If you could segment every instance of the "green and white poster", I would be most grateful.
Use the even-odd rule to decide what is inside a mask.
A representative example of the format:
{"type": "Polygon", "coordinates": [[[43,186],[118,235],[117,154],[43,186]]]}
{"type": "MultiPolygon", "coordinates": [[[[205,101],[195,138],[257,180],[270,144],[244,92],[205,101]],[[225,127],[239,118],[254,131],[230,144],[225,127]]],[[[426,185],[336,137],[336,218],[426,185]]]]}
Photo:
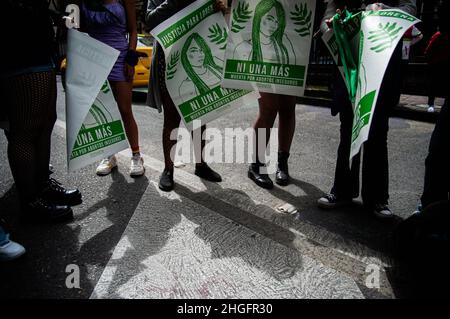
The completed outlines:
{"type": "Polygon", "coordinates": [[[227,46],[223,87],[240,88],[264,92],[300,96],[304,94],[312,37],[316,4],[316,0],[234,0],[232,5],[231,30],[227,46]]]}
{"type": "Polygon", "coordinates": [[[352,15],[345,11],[346,16],[339,18],[335,16],[332,29],[323,35],[323,39],[333,56],[344,78],[354,110],[354,118],[352,132],[351,158],[358,154],[364,142],[368,140],[370,128],[384,75],[394,51],[406,31],[420,20],[398,9],[388,9],[390,10],[367,11],[352,15]]]}
{"type": "Polygon", "coordinates": [[[221,12],[214,12],[214,0],[198,0],[176,14],[152,30],[151,33],[163,47],[166,59],[166,83],[168,91],[183,120],[186,127],[192,130],[194,120],[200,120],[203,125],[244,104],[247,104],[259,97],[257,93],[242,90],[228,89],[221,87],[226,45],[229,31],[224,17],[221,12]]]}
{"type": "Polygon", "coordinates": [[[100,42],[81,32],[71,29],[68,34],[66,89],[67,154],[69,171],[74,171],[127,148],[128,144],[125,134],[123,124],[109,84],[106,79],[119,55],[118,51],[100,42]]]}

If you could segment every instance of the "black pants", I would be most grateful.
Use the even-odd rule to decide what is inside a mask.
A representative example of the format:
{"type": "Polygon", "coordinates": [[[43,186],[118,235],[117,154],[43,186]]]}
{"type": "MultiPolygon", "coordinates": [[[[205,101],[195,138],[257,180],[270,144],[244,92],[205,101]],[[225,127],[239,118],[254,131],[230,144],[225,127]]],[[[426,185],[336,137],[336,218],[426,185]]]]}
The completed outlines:
{"type": "Polygon", "coordinates": [[[438,121],[433,132],[430,142],[429,151],[425,164],[425,175],[424,190],[421,201],[424,208],[432,203],[443,200],[448,200],[449,196],[449,118],[447,100],[445,100],[445,103],[441,110],[438,121]]]}
{"type": "MultiPolygon", "coordinates": [[[[361,193],[364,204],[370,205],[387,203],[389,198],[389,174],[387,141],[389,126],[389,119],[392,108],[396,105],[399,86],[401,79],[401,48],[399,45],[395,50],[386,72],[383,81],[373,117],[368,139],[363,146],[362,171],[362,186],[361,193]]],[[[340,134],[340,146],[339,144],[334,184],[331,192],[341,198],[355,198],[359,196],[359,171],[361,154],[355,155],[350,166],[350,154],[353,118],[353,110],[344,82],[340,74],[336,71],[335,80],[335,89],[333,105],[334,110],[338,109],[341,123],[340,134]]]]}

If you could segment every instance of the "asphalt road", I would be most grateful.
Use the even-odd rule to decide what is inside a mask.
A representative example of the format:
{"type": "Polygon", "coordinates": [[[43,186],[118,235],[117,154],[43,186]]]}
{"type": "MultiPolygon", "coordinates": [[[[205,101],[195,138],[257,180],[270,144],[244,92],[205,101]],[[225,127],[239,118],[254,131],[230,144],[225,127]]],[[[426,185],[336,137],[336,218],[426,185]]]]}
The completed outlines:
{"type": "MultiPolygon", "coordinates": [[[[380,221],[364,211],[360,205],[331,212],[318,209],[315,201],[332,186],[339,135],[339,120],[331,116],[329,109],[306,105],[297,105],[297,125],[290,162],[293,185],[268,191],[259,189],[246,177],[247,164],[211,164],[225,178],[222,184],[203,182],[193,175],[194,166],[190,164],[176,170],[177,189],[166,195],[157,189],[158,177],[162,169],[161,135],[163,115],[145,106],[142,98],[136,98],[133,108],[139,126],[142,152],[145,156],[147,172],[145,177],[133,179],[127,175],[129,151],[119,154],[119,170],[108,177],[95,176],[95,164],[73,173],[67,173],[65,154],[65,135],[64,92],[59,86],[58,109],[58,122],[54,129],[51,161],[56,169],[55,177],[66,185],[81,188],[84,204],[74,208],[75,221],[60,225],[22,225],[18,218],[17,196],[7,160],[5,137],[0,133],[0,212],[11,223],[12,237],[27,248],[27,256],[14,262],[0,265],[0,297],[75,298],[226,298],[232,297],[265,298],[395,298],[408,296],[408,285],[402,281],[402,274],[391,272],[394,262],[390,254],[390,236],[397,224],[413,212],[422,191],[425,159],[433,124],[395,118],[390,120],[389,144],[391,206],[397,217],[389,221],[380,221]],[[75,263],[80,269],[80,289],[67,289],[66,284],[66,266],[75,263]],[[372,265],[380,267],[380,288],[371,288],[366,285],[367,267],[372,265]],[[277,208],[286,204],[296,207],[298,212],[292,215],[278,212],[277,208]]],[[[250,104],[210,124],[223,132],[225,128],[249,128],[255,119],[257,107],[250,104]]]]}

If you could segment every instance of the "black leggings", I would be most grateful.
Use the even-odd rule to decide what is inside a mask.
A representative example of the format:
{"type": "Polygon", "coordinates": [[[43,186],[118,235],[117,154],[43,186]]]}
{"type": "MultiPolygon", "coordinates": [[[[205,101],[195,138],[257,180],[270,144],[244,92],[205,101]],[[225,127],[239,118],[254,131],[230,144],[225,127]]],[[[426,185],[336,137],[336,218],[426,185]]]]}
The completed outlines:
{"type": "Polygon", "coordinates": [[[9,122],[9,131],[5,132],[8,140],[8,158],[13,177],[22,203],[26,203],[34,199],[42,188],[42,183],[48,180],[49,174],[48,168],[50,159],[51,135],[56,119],[56,98],[57,94],[56,81],[56,75],[54,71],[32,73],[13,77],[6,80],[0,80],[2,106],[9,122]]]}

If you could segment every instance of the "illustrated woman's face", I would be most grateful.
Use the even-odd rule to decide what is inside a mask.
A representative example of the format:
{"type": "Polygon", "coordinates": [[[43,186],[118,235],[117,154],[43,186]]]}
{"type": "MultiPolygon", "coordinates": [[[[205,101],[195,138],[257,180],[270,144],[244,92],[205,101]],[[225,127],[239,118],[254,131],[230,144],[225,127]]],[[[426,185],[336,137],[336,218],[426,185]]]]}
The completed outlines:
{"type": "Polygon", "coordinates": [[[265,35],[269,37],[273,35],[276,31],[278,29],[279,23],[277,15],[276,10],[275,8],[272,8],[267,14],[262,17],[261,26],[261,32],[265,35]]]}
{"type": "Polygon", "coordinates": [[[193,67],[200,67],[204,65],[205,58],[205,54],[201,48],[197,43],[194,39],[188,49],[187,56],[188,54],[188,59],[190,63],[193,67]]]}

